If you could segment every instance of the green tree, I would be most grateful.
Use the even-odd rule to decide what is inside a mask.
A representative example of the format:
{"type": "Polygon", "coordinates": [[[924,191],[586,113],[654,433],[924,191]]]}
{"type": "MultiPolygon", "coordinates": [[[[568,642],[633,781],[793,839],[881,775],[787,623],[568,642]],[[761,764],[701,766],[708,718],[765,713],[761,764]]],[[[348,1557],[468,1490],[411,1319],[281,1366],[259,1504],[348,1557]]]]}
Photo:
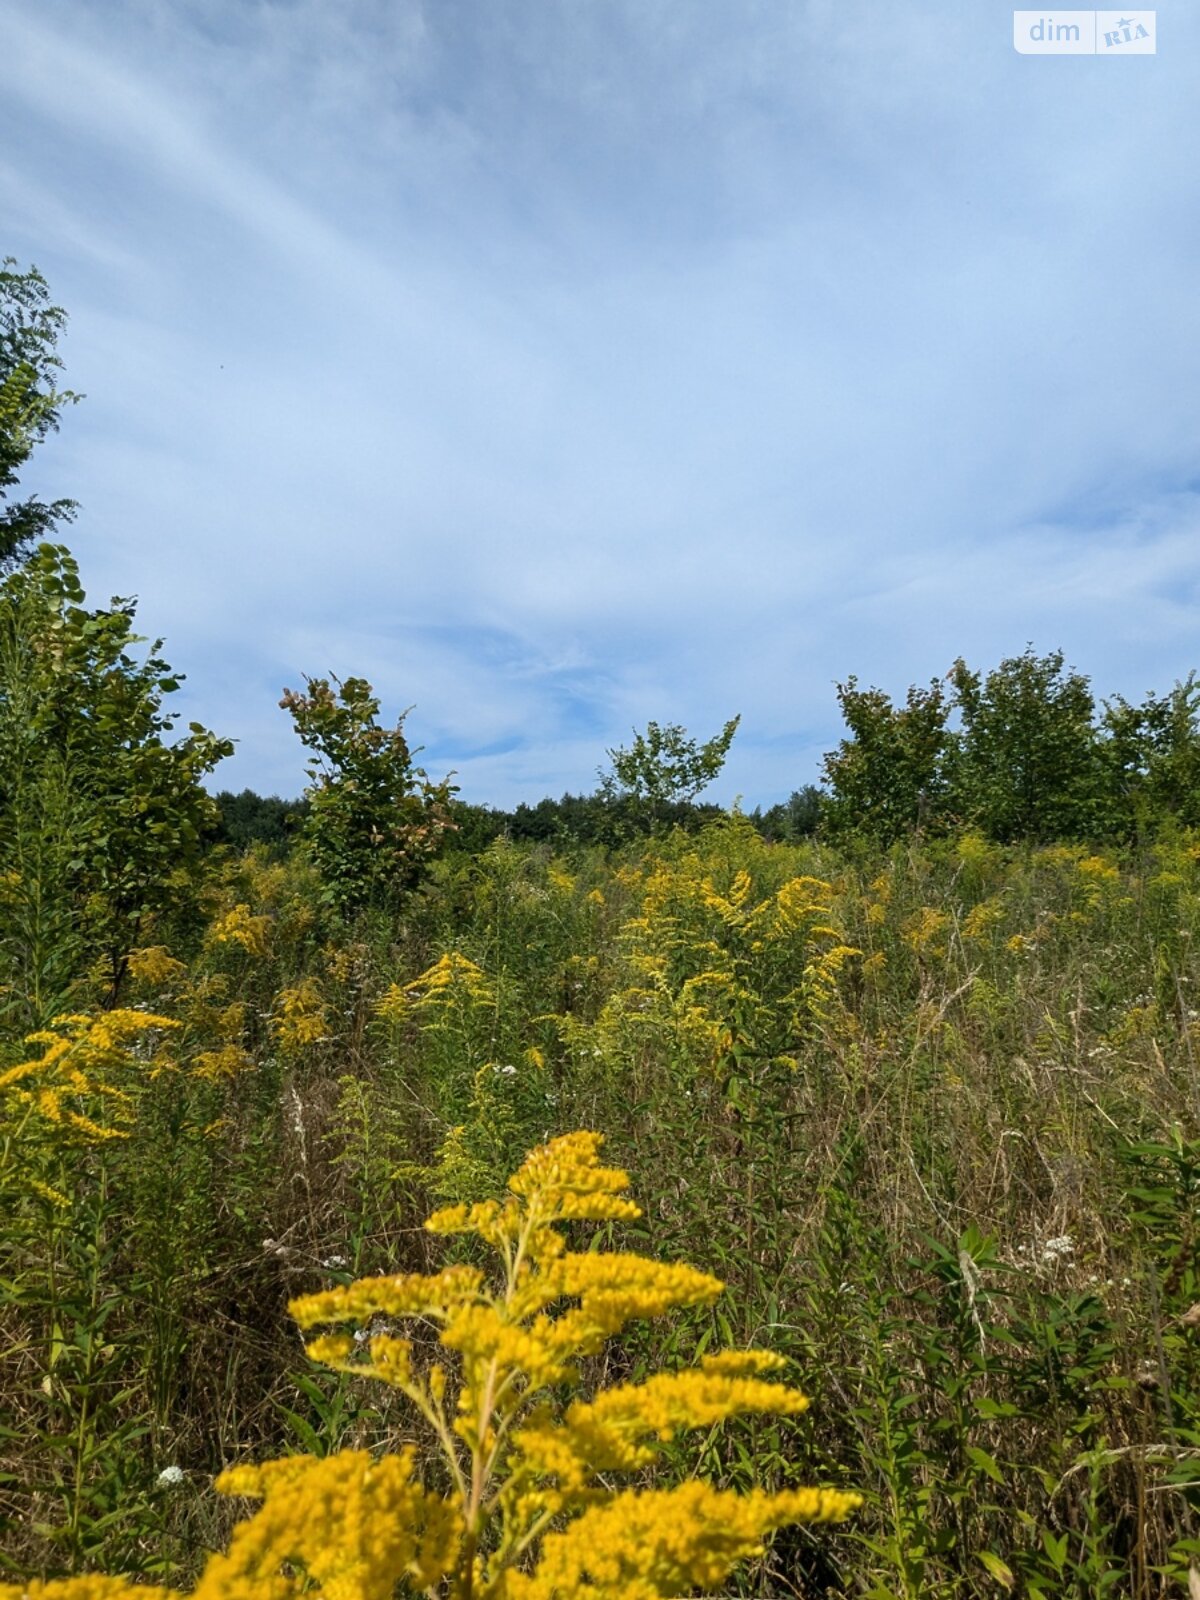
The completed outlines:
{"type": "Polygon", "coordinates": [[[75,562],[63,547],[45,544],[0,584],[0,962],[5,988],[0,1007],[20,1025],[37,1024],[63,1007],[72,990],[97,961],[112,1002],[118,995],[130,950],[143,940],[151,918],[182,917],[198,895],[198,863],[216,812],[200,781],[233,747],[195,723],[180,741],[167,742],[176,718],[162,703],[181,681],[159,654],[161,640],[140,657],[130,652],[145,641],[133,632],[134,604],[116,599],[105,609],[87,610],[75,562]]]}
{"type": "Polygon", "coordinates": [[[1029,645],[1021,656],[1006,659],[984,677],[957,660],[949,675],[962,723],[950,769],[951,803],[959,814],[997,841],[1025,839],[1046,841],[1090,835],[1100,819],[1103,772],[1089,679],[1065,667],[1062,650],[1038,657],[1029,645]]]}
{"type": "Polygon", "coordinates": [[[253,844],[262,844],[275,857],[284,857],[297,837],[307,810],[306,802],[299,800],[286,800],[274,795],[265,797],[248,788],[239,793],[220,791],[215,797],[219,818],[216,828],[216,841],[244,851],[253,844]]]}
{"type": "Polygon", "coordinates": [[[391,902],[416,886],[452,826],[451,800],[456,788],[447,780],[436,784],[416,765],[403,731],[404,712],[393,730],[378,725],[379,702],[366,679],[327,680],[305,678],[306,692],[286,690],[279,704],[292,715],[298,737],[316,755],[307,768],[310,783],[304,831],[329,901],[346,913],[391,902]]]}
{"type": "Polygon", "coordinates": [[[740,714],[726,722],[721,732],[701,745],[677,724],[648,723],[645,735],[636,731],[631,747],[607,750],[612,770],[601,770],[600,796],[611,802],[624,801],[653,828],[663,825],[671,808],[689,803],[719,775],[740,722],[740,714]]]}
{"type": "Polygon", "coordinates": [[[1200,827],[1200,687],[1194,673],[1163,696],[1148,694],[1140,705],[1133,705],[1118,694],[1105,702],[1101,725],[1104,737],[1101,751],[1107,779],[1110,831],[1127,836],[1173,819],[1189,827],[1200,827]]]}
{"type": "Polygon", "coordinates": [[[47,505],[36,497],[9,503],[20,473],[38,443],[58,427],[61,407],[82,397],[57,386],[62,364],[56,349],[66,321],[65,311],[51,304],[47,283],[35,267],[19,273],[15,259],[7,256],[0,265],[0,568],[9,565],[35,542],[46,538],[60,523],[73,517],[73,501],[60,499],[47,505]]]}
{"type": "Polygon", "coordinates": [[[774,805],[764,813],[757,807],[749,819],[768,840],[792,843],[815,835],[822,821],[827,803],[827,796],[817,785],[809,784],[791,794],[787,801],[774,805]]]}
{"type": "Polygon", "coordinates": [[[830,832],[839,837],[858,835],[889,844],[917,826],[936,824],[944,820],[945,781],[944,764],[950,741],[947,723],[951,707],[941,680],[933,679],[928,689],[910,686],[904,706],[895,706],[888,695],[878,688],[860,689],[854,676],[836,688],[839,702],[850,736],[824,758],[824,773],[830,792],[825,815],[830,832]]]}

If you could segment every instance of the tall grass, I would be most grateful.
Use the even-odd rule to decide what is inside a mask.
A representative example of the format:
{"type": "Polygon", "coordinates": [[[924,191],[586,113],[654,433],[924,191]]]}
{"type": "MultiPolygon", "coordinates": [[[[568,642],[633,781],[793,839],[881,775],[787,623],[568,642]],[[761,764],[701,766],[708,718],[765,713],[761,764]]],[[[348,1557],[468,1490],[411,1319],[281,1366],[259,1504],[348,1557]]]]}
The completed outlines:
{"type": "MultiPolygon", "coordinates": [[[[584,1126],[605,1134],[612,1160],[635,1174],[645,1216],[619,1231],[628,1248],[705,1267],[730,1286],[722,1301],[622,1339],[590,1376],[595,1383],[690,1361],[711,1346],[748,1343],[793,1359],[818,1421],[758,1417],[711,1431],[702,1465],[720,1486],[781,1490],[815,1478],[865,1492],[866,1507],[846,1528],[786,1531],[738,1580],[747,1593],[926,1596],[1176,1594],[1199,1550],[1200,1388],[1196,1267],[1200,1158],[1196,932],[1200,926],[1200,844],[1183,834],[1129,860],[1075,848],[1003,849],[972,836],[878,854],[768,844],[736,817],[607,856],[495,844],[477,858],[447,856],[397,917],[335,918],[303,863],[232,857],[193,947],[136,954],[124,1005],[175,1021],[131,1043],[118,1085],[130,1106],[114,1137],[71,1137],[10,1090],[2,1106],[6,1224],[0,1307],[4,1326],[3,1557],[14,1574],[113,1569],[186,1581],[227,1526],[211,1475],[269,1452],[369,1447],[395,1436],[396,1416],[360,1380],[310,1369],[284,1309],[289,1298],[376,1272],[437,1268],[445,1251],[419,1225],[433,1204],[485,1198],[543,1138],[584,1126]]],[[[10,1039],[0,1063],[10,1069],[49,1049],[10,1039]]]]}

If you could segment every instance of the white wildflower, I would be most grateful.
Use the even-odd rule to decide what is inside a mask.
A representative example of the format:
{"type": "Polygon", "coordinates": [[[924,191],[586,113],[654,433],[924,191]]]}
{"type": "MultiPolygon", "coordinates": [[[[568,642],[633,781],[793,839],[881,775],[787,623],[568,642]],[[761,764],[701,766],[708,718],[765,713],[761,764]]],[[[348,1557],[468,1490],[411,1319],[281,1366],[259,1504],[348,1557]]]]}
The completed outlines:
{"type": "Polygon", "coordinates": [[[177,1487],[185,1481],[185,1471],[177,1465],[172,1464],[163,1468],[158,1475],[156,1482],[158,1488],[168,1489],[177,1487]]]}
{"type": "Polygon", "coordinates": [[[1075,1246],[1072,1237],[1068,1235],[1063,1235],[1046,1240],[1042,1248],[1041,1259],[1044,1264],[1052,1264],[1073,1256],[1075,1252],[1075,1246]]]}

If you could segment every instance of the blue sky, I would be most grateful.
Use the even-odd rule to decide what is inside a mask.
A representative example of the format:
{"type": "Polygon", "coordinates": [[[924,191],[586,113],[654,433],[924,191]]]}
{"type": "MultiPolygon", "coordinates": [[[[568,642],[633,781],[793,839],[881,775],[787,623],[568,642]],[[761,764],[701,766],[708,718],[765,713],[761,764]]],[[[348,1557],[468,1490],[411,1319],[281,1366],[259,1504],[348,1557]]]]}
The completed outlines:
{"type": "Polygon", "coordinates": [[[1062,648],[1101,693],[1163,690],[1200,661],[1196,606],[1200,583],[1200,10],[1158,8],[1159,54],[1130,60],[1016,55],[1010,10],[986,0],[791,0],[87,0],[0,0],[0,251],[38,264],[72,319],[63,349],[71,386],[87,392],[25,482],[83,503],[72,537],[92,600],[136,593],[141,627],[188,676],[178,709],[240,742],[216,784],[297,794],[304,754],[277,699],[307,673],[368,676],[437,776],[454,767],[465,798],[503,804],[592,787],[605,750],[653,717],[708,736],[736,711],[744,720],[714,798],[768,804],[813,778],[840,730],[833,684],[851,673],[900,695],[964,657],[983,668],[1025,647],[1062,648]]]}

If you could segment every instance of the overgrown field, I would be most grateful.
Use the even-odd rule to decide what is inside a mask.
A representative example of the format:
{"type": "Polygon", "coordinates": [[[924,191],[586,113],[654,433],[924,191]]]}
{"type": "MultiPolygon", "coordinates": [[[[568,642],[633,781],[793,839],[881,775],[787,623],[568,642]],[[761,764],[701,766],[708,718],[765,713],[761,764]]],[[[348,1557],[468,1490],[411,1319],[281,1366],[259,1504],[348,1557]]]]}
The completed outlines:
{"type": "Polygon", "coordinates": [[[599,1225],[604,1242],[704,1268],[729,1285],[721,1300],[619,1338],[584,1374],[591,1385],[680,1365],[728,1344],[779,1352],[813,1405],[802,1418],[746,1418],[667,1445],[667,1468],[740,1489],[814,1483],[862,1491],[865,1505],[845,1526],[785,1531],[737,1580],[743,1593],[898,1596],[1179,1594],[1200,1548],[1200,1377],[1196,1251],[1200,1201],[1199,842],[1183,833],[1127,859],[1074,847],[1002,848],[973,835],[857,856],[766,842],[738,816],[602,854],[495,844],[478,856],[447,854],[396,911],[337,915],[303,858],[229,857],[196,913],[148,921],[113,1010],[105,977],[75,987],[72,1015],[3,1044],[2,1547],[10,1576],[109,1570],[185,1584],[233,1520],[210,1480],[230,1464],[415,1438],[409,1414],[376,1386],[310,1364],[285,1305],[290,1298],[377,1273],[435,1269],[464,1250],[421,1229],[434,1206],[494,1196],[531,1147],[576,1128],[605,1134],[605,1158],[630,1172],[643,1217],[599,1225]]]}

